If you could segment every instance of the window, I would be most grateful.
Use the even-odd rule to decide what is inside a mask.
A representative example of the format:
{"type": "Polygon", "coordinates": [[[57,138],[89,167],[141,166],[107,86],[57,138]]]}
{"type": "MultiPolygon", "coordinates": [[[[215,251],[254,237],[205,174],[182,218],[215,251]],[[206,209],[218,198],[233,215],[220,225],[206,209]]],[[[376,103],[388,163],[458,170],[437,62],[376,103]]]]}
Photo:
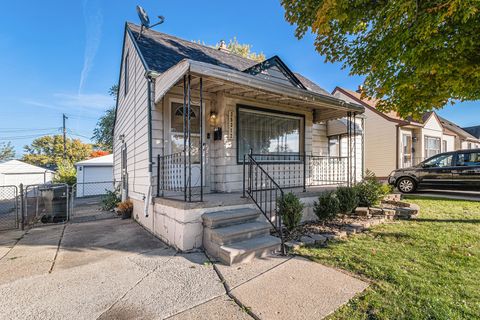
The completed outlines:
{"type": "MultiPolygon", "coordinates": [[[[179,103],[171,103],[171,153],[178,153],[184,150],[184,140],[183,123],[184,119],[183,114],[183,104],[179,103]]],[[[199,163],[199,159],[200,131],[200,106],[191,105],[190,110],[190,127],[191,149],[192,163],[199,163]]]]}
{"type": "Polygon", "coordinates": [[[423,167],[429,168],[433,168],[446,167],[452,166],[453,155],[452,154],[448,154],[446,155],[441,155],[433,158],[423,163],[423,167]]]}
{"type": "Polygon", "coordinates": [[[440,138],[425,136],[425,156],[428,158],[433,156],[441,152],[441,140],[440,138]]]}
{"type": "Polygon", "coordinates": [[[472,149],[472,143],[469,142],[467,148],[468,149],[472,149]]]}
{"type": "Polygon", "coordinates": [[[128,52],[125,58],[124,65],[124,95],[126,96],[128,92],[129,82],[129,72],[128,74],[129,65],[128,67],[129,61],[129,54],[128,52]]]}
{"type": "Polygon", "coordinates": [[[328,138],[329,156],[334,157],[339,157],[341,148],[340,147],[340,136],[332,136],[328,138]]]}
{"type": "Polygon", "coordinates": [[[239,107],[237,115],[237,139],[238,143],[237,148],[237,162],[243,162],[243,156],[251,151],[256,154],[275,155],[279,154],[284,155],[299,155],[302,147],[301,142],[303,144],[302,129],[304,118],[301,116],[272,112],[248,107],[239,107]]]}
{"type": "Polygon", "coordinates": [[[448,151],[447,148],[448,150],[447,141],[445,140],[442,141],[443,146],[442,150],[444,151],[442,152],[446,152],[448,151]]]}
{"type": "Polygon", "coordinates": [[[457,166],[480,166],[480,152],[472,152],[468,153],[459,153],[457,156],[457,166]]]}

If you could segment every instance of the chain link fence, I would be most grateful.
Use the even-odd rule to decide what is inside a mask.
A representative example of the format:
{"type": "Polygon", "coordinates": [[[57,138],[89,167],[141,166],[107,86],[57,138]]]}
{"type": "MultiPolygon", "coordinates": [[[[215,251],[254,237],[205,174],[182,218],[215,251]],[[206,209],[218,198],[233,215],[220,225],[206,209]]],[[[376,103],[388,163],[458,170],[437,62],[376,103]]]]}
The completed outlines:
{"type": "Polygon", "coordinates": [[[72,221],[76,222],[89,221],[116,217],[115,212],[106,208],[106,198],[115,196],[111,192],[118,192],[119,186],[112,181],[104,181],[100,182],[92,182],[78,183],[72,186],[71,197],[71,217],[72,221]]]}
{"type": "Polygon", "coordinates": [[[15,186],[0,186],[0,230],[4,230],[15,229],[19,227],[19,207],[18,188],[15,186]]]}
{"type": "Polygon", "coordinates": [[[65,222],[69,220],[69,188],[67,184],[39,184],[35,185],[29,185],[24,188],[24,199],[23,222],[25,226],[31,226],[39,222],[46,223],[54,223],[65,222]]]}

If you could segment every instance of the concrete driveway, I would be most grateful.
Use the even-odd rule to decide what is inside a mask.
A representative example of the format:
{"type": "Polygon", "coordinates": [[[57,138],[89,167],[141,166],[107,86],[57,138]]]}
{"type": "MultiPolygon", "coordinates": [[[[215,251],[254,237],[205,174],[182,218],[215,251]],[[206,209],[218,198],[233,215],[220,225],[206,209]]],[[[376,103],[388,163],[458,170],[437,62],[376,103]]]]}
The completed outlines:
{"type": "Polygon", "coordinates": [[[73,224],[46,226],[32,229],[25,234],[19,231],[8,231],[0,234],[0,295],[2,299],[0,306],[0,319],[162,319],[170,317],[174,319],[222,319],[228,318],[249,319],[248,315],[226,296],[224,287],[213,268],[203,253],[179,254],[148,233],[132,220],[110,219],[98,221],[73,224]]]}
{"type": "Polygon", "coordinates": [[[262,319],[322,319],[366,288],[366,283],[342,272],[302,258],[289,256],[276,256],[255,260],[252,264],[228,266],[212,264],[202,252],[184,254],[178,253],[153,236],[132,220],[109,219],[87,222],[37,227],[26,232],[12,231],[0,233],[0,319],[172,319],[176,320],[197,319],[251,319],[250,314],[262,319]],[[239,307],[230,297],[235,298],[243,308],[239,307]]]}

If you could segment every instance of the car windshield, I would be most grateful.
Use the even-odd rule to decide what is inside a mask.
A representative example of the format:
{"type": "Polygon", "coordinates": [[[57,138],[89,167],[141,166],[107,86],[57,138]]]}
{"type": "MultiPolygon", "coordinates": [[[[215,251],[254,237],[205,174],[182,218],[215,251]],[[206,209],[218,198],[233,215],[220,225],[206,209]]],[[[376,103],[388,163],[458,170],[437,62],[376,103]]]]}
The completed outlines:
{"type": "Polygon", "coordinates": [[[447,167],[452,165],[453,154],[445,154],[444,155],[440,155],[427,160],[421,163],[421,167],[431,168],[442,167],[447,167]]]}

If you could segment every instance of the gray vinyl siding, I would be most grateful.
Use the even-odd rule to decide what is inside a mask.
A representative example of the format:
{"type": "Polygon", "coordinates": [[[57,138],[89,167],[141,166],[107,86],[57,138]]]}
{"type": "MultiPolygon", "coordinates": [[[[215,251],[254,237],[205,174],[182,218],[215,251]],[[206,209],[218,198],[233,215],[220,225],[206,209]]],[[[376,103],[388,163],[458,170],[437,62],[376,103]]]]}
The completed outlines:
{"type": "Polygon", "coordinates": [[[122,143],[119,137],[124,134],[127,151],[128,193],[130,198],[138,199],[142,199],[147,192],[149,184],[148,177],[148,114],[147,110],[148,102],[147,80],[145,78],[145,69],[139,56],[136,51],[128,34],[125,39],[123,58],[128,54],[128,91],[125,95],[125,81],[124,77],[125,65],[120,70],[119,92],[117,110],[114,134],[114,177],[116,181],[121,181],[121,155],[122,143]]]}

